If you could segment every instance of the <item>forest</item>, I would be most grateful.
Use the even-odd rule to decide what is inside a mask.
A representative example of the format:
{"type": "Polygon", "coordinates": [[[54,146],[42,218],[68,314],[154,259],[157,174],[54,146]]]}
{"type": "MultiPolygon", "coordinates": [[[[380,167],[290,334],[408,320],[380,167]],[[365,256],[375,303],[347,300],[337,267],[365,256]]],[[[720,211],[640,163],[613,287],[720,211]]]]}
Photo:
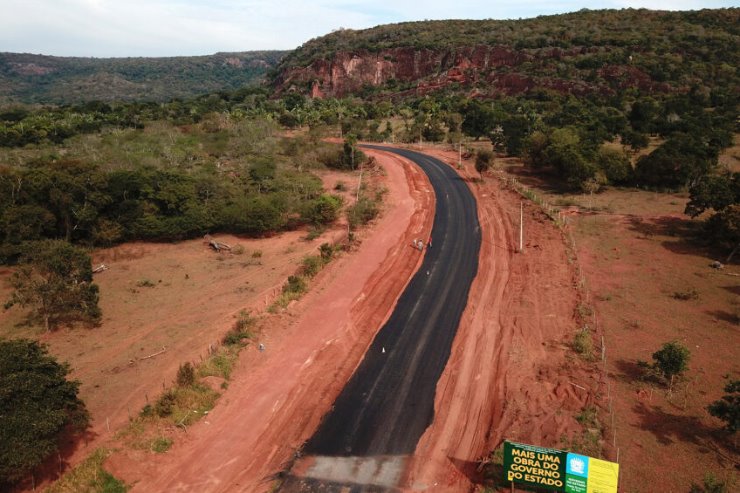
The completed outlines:
{"type": "Polygon", "coordinates": [[[159,58],[100,58],[58,57],[21,53],[0,53],[0,103],[18,102],[28,104],[71,104],[87,102],[92,100],[109,101],[168,101],[174,98],[188,98],[220,90],[234,90],[246,85],[253,85],[262,82],[268,70],[275,66],[286,52],[280,51],[254,51],[252,52],[225,53],[203,56],[159,58]]]}

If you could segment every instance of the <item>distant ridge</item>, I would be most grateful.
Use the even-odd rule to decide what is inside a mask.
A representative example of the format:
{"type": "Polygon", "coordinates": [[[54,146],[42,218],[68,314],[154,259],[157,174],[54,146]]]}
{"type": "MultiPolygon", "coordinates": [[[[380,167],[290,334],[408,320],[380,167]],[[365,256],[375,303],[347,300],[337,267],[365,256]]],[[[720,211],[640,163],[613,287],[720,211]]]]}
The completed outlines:
{"type": "Polygon", "coordinates": [[[207,93],[233,90],[246,85],[254,85],[263,82],[266,74],[273,69],[287,52],[283,51],[251,51],[187,57],[138,58],[104,58],[58,57],[32,54],[0,53],[0,103],[41,103],[68,104],[92,101],[165,101],[175,98],[186,98],[207,93]]]}
{"type": "Polygon", "coordinates": [[[737,88],[740,44],[740,8],[676,12],[628,9],[620,10],[583,10],[573,13],[518,20],[459,20],[408,22],[384,25],[364,30],[342,30],[308,41],[282,59],[271,83],[277,92],[297,91],[318,96],[360,95],[371,98],[418,96],[441,91],[480,97],[490,97],[545,91],[578,95],[595,93],[609,96],[631,88],[646,93],[684,92],[694,88],[721,88],[732,92],[737,88]]]}

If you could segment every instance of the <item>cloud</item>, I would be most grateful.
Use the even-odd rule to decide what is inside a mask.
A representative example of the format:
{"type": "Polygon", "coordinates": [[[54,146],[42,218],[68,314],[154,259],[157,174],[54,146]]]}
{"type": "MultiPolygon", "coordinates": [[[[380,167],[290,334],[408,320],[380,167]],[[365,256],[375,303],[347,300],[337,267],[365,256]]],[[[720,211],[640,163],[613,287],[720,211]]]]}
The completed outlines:
{"type": "Polygon", "coordinates": [[[642,7],[664,9],[696,9],[706,7],[731,6],[730,0],[596,0],[587,2],[572,0],[553,1],[481,0],[425,0],[421,9],[417,2],[398,0],[277,0],[3,0],[3,14],[0,18],[0,51],[41,53],[62,56],[167,56],[208,54],[220,51],[239,51],[273,49],[292,49],[315,37],[321,36],[341,27],[360,29],[382,24],[427,19],[470,19],[530,17],[578,10],[583,7],[596,8],[642,7]]]}

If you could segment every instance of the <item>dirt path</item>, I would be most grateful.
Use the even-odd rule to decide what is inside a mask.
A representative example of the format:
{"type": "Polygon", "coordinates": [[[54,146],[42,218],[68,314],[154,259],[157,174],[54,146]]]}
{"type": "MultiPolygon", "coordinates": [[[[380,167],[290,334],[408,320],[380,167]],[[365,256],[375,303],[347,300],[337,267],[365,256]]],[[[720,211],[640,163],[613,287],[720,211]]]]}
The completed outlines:
{"type": "Polygon", "coordinates": [[[386,212],[356,252],[341,258],[316,278],[312,292],[282,315],[271,321],[262,341],[267,347],[263,354],[248,349],[242,357],[229,389],[209,416],[191,429],[166,455],[156,456],[134,451],[114,455],[107,465],[112,472],[134,486],[133,491],[267,491],[270,487],[271,475],[280,470],[296,449],[314,430],[355,368],[377,329],[388,315],[401,291],[421,260],[419,252],[409,247],[412,238],[426,236],[431,226],[432,195],[423,173],[399,159],[377,152],[378,161],[387,171],[388,203],[386,212]]]}

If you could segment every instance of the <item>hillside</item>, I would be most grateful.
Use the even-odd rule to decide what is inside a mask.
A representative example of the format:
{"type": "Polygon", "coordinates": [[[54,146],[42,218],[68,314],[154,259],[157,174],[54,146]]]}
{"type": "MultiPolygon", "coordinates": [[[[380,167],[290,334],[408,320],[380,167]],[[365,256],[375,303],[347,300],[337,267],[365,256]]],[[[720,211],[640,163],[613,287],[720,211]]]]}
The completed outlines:
{"type": "Polygon", "coordinates": [[[522,20],[460,20],[415,22],[386,25],[364,30],[341,30],[307,42],[282,60],[272,84],[280,92],[293,88],[319,96],[370,95],[379,93],[420,95],[441,90],[461,91],[475,95],[516,94],[544,90],[575,94],[595,93],[609,95],[627,88],[635,88],[648,93],[666,93],[698,86],[731,88],[737,86],[738,47],[740,43],[740,8],[681,12],[668,12],[644,10],[583,10],[576,13],[522,20]]]}
{"type": "Polygon", "coordinates": [[[175,98],[187,98],[206,93],[236,89],[243,86],[260,83],[268,71],[276,66],[286,52],[280,51],[255,51],[234,53],[219,53],[207,56],[156,58],[88,58],[56,57],[30,54],[0,53],[0,103],[18,102],[25,103],[46,103],[69,104],[96,100],[103,101],[125,100],[134,101],[165,101],[175,98]]]}

